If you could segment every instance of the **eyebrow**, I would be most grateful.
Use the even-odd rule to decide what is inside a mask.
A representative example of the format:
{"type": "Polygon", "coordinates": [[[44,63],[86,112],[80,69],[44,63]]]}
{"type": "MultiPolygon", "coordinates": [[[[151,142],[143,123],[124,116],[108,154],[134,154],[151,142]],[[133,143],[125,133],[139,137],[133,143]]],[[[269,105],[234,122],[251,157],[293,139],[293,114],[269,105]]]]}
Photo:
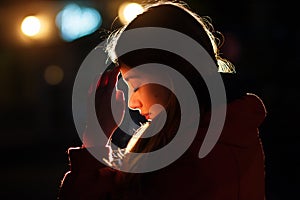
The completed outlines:
{"type": "Polygon", "coordinates": [[[132,76],[129,76],[123,79],[126,81],[128,81],[130,79],[140,78],[141,77],[134,75],[130,75],[132,76]]]}

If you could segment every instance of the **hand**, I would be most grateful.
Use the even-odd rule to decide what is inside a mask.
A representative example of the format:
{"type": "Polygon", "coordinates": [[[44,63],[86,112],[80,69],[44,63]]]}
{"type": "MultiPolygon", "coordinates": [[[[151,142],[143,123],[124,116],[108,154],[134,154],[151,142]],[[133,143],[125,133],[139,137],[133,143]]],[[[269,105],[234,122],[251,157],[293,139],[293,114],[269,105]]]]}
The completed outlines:
{"type": "MultiPolygon", "coordinates": [[[[91,97],[93,90],[96,90],[95,95],[95,109],[98,121],[102,129],[107,137],[110,137],[114,131],[121,123],[123,119],[124,115],[125,106],[124,95],[122,91],[116,89],[116,84],[118,80],[118,75],[120,71],[120,67],[116,67],[113,69],[105,72],[101,75],[100,80],[93,84],[90,89],[89,93],[89,97],[88,101],[90,102],[93,100],[91,97]]],[[[86,130],[83,136],[83,147],[91,147],[99,145],[101,141],[97,141],[97,137],[93,137],[93,135],[97,135],[89,128],[89,123],[94,120],[90,118],[95,115],[90,115],[94,110],[92,106],[91,107],[92,103],[88,103],[88,119],[87,123],[86,130]]]]}

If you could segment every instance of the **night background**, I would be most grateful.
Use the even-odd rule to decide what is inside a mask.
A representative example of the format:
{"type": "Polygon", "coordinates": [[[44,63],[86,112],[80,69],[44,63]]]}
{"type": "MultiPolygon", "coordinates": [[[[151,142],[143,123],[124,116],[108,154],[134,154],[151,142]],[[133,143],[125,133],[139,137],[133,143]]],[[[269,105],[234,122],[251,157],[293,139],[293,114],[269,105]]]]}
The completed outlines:
{"type": "MultiPolygon", "coordinates": [[[[77,134],[73,120],[72,111],[72,90],[77,71],[85,57],[96,45],[103,41],[105,33],[119,26],[120,22],[114,20],[118,15],[118,9],[123,1],[115,0],[62,1],[56,0],[47,1],[29,0],[25,1],[17,0],[0,0],[0,25],[1,29],[0,38],[0,128],[1,138],[0,179],[0,199],[36,199],[51,200],[56,199],[60,182],[68,168],[68,161],[66,150],[70,147],[80,146],[81,142],[77,134]],[[89,34],[67,41],[60,36],[60,29],[55,25],[56,15],[66,6],[72,2],[84,7],[93,8],[99,12],[102,18],[101,26],[89,34]],[[38,37],[28,37],[23,34],[20,29],[22,21],[26,16],[39,14],[47,17],[49,27],[45,35],[38,37]]],[[[225,38],[225,43],[222,49],[223,56],[231,60],[236,67],[237,71],[246,82],[252,93],[259,95],[264,102],[269,115],[260,128],[260,133],[264,147],[266,160],[266,186],[267,200],[289,200],[300,199],[300,141],[299,121],[300,107],[298,103],[300,99],[298,77],[300,57],[299,43],[299,23],[297,15],[299,11],[293,2],[285,1],[257,0],[224,1],[209,0],[189,0],[185,2],[200,16],[209,16],[216,30],[224,34],[225,38]]],[[[137,0],[132,2],[143,3],[137,0]]]]}

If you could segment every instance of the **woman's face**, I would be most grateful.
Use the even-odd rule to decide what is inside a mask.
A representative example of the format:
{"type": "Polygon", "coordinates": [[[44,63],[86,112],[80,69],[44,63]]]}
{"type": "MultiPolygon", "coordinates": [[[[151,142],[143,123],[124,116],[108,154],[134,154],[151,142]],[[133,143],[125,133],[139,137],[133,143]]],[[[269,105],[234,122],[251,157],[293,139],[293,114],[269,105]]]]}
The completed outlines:
{"type": "Polygon", "coordinates": [[[140,114],[144,116],[147,120],[151,120],[157,116],[163,109],[166,109],[171,93],[168,89],[158,84],[154,84],[159,77],[160,76],[143,72],[140,70],[136,70],[134,69],[132,70],[127,66],[123,64],[121,66],[121,73],[124,79],[128,86],[128,104],[129,108],[135,110],[139,110],[140,114]],[[154,82],[152,83],[144,84],[148,82],[154,82]],[[161,106],[152,106],[158,104],[161,106]]]}

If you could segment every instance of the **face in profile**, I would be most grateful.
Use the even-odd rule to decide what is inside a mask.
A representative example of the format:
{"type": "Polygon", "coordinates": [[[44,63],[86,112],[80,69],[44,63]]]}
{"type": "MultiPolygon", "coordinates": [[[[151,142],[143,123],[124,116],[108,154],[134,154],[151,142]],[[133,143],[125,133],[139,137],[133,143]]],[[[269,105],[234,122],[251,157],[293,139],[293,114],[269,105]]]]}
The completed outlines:
{"type": "Polygon", "coordinates": [[[159,83],[163,77],[157,74],[150,73],[146,73],[145,71],[133,68],[133,69],[124,64],[121,64],[121,73],[123,78],[128,86],[128,105],[130,109],[137,110],[148,120],[150,121],[156,117],[162,110],[167,108],[171,92],[166,87],[154,83],[159,83]]]}

